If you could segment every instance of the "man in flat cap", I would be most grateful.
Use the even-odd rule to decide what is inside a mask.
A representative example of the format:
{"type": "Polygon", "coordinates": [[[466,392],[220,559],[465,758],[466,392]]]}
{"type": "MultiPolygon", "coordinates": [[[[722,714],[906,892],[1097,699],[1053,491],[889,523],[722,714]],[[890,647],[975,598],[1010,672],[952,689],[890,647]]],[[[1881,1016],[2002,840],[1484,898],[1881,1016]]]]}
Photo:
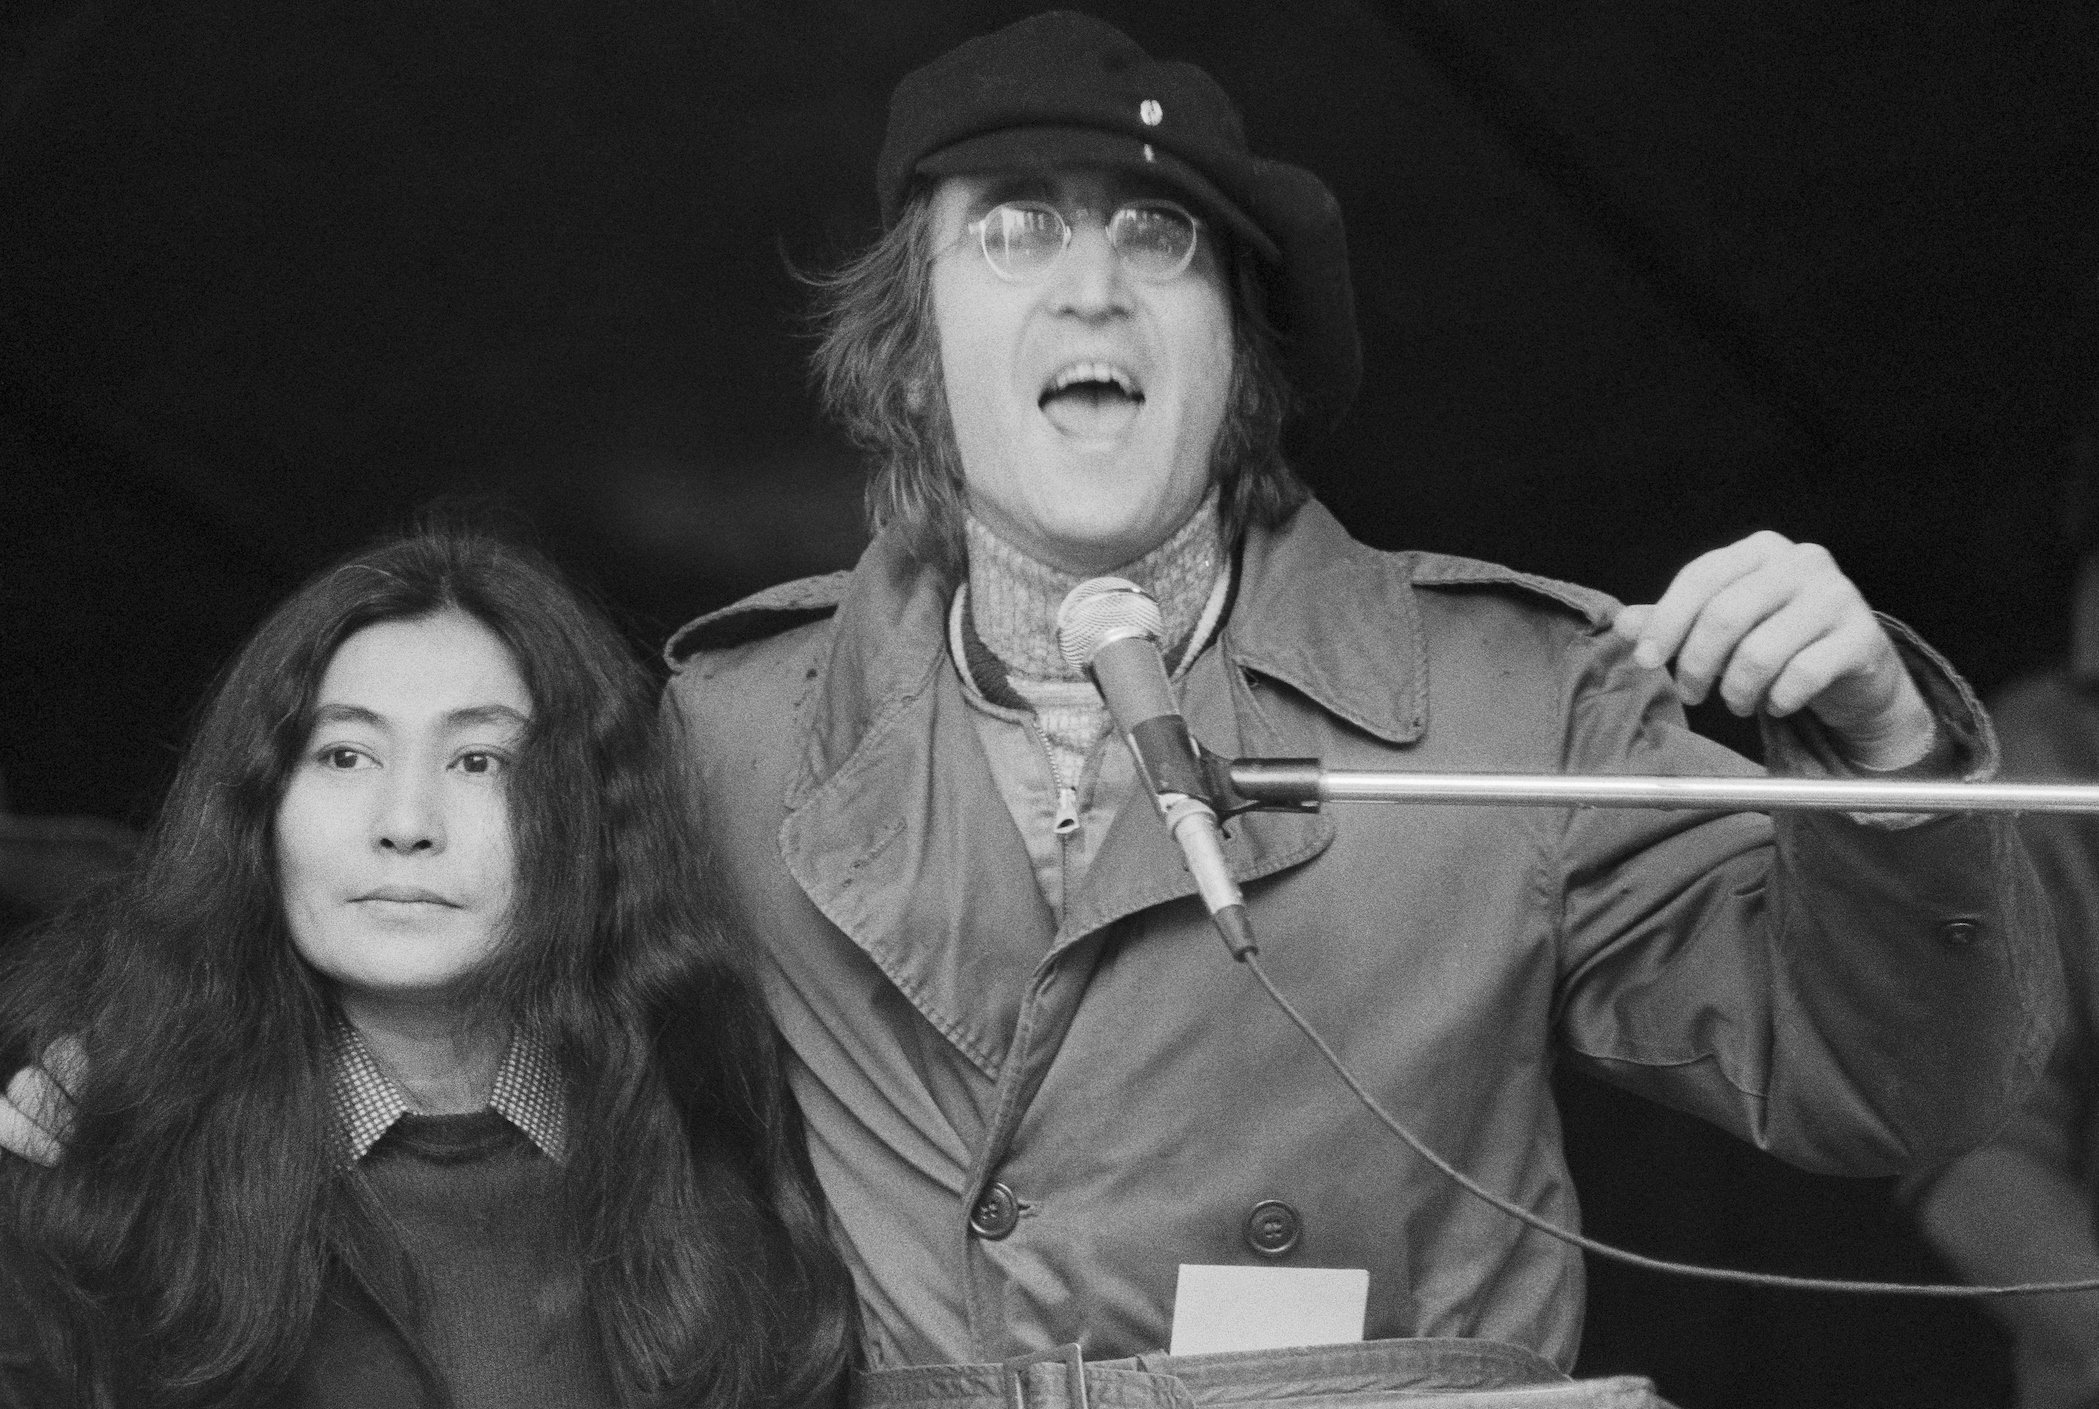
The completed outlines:
{"type": "MultiPolygon", "coordinates": [[[[1474,561],[1354,543],[1291,473],[1284,447],[1331,424],[1357,392],[1359,360],[1341,215],[1316,176],[1254,155],[1223,92],[1196,67],[1153,59],[1104,22],[1052,12],[963,44],[898,85],[877,175],[886,235],[827,283],[819,376],[832,409],[873,454],[875,539],[855,571],[780,587],[688,625],[668,647],[705,804],[742,909],[764,937],[814,1157],[863,1296],[871,1403],[1006,1404],[1009,1386],[1120,1385],[1118,1403],[1184,1403],[1162,1384],[1451,1388],[1556,1381],[1575,1356],[1584,1301],[1580,1255],[1471,1197],[1393,1141],[1223,949],[1093,685],[1059,653],[1057,609],[1080,580],[1113,573],[1158,600],[1166,662],[1193,733],[1225,756],[1315,756],[1338,768],[1736,774],[1751,766],[1687,731],[1680,703],[1712,692],[1767,719],[1771,761],[1787,773],[1984,775],[1995,762],[1986,719],[1944,661],[1874,615],[1822,550],[1765,533],[1696,560],[1652,608],[1474,561]],[[1162,1359],[1170,1348],[1259,1345],[1354,1316],[1372,1346],[1162,1359]],[[1232,1296],[1252,1297],[1256,1326],[1234,1323],[1232,1296]]],[[[1383,808],[1237,818],[1225,847],[1273,977],[1403,1121],[1480,1182],[1563,1226],[1578,1222],[1547,1078],[1563,1060],[1713,1121],[1808,1169],[1882,1175],[1984,1138],[2039,1055],[2051,969],[2020,852],[1997,821],[1550,810],[1383,808]]]]}
{"type": "MultiPolygon", "coordinates": [[[[1113,573],[1157,599],[1166,665],[1193,733],[1224,756],[1315,756],[1338,768],[1594,773],[1748,773],[1752,766],[1687,731],[1680,703],[1713,692],[1768,719],[1771,762],[1788,773],[1985,775],[1996,747],[1970,693],[1928,648],[1878,621],[1824,552],[1765,533],[1696,560],[1652,608],[1475,561],[1366,549],[1305,493],[1284,452],[1332,424],[1357,392],[1359,353],[1339,208],[1312,173],[1253,155],[1231,103],[1201,70],[1151,58],[1106,23],[1052,12],[962,45],[898,85],[877,175],[886,234],[827,283],[819,376],[833,410],[874,455],[874,540],[855,571],[782,586],[690,624],[668,646],[700,798],[740,912],[762,936],[813,1156],[863,1299],[869,1405],[1160,1404],[1563,1383],[1583,1320],[1581,1256],[1458,1189],[1374,1122],[1222,946],[1094,686],[1060,654],[1055,617],[1075,583],[1113,573]]],[[[1561,1226],[1578,1222],[1548,1080],[1560,1060],[1700,1115],[1806,1168],[1883,1175],[1982,1140],[2039,1057],[2051,963],[2020,853],[1998,822],[1576,810],[1386,808],[1237,818],[1223,847],[1273,978],[1398,1117],[1476,1180],[1561,1226]]],[[[1564,1404],[1640,1390],[1565,1386],[1564,1404]]]]}

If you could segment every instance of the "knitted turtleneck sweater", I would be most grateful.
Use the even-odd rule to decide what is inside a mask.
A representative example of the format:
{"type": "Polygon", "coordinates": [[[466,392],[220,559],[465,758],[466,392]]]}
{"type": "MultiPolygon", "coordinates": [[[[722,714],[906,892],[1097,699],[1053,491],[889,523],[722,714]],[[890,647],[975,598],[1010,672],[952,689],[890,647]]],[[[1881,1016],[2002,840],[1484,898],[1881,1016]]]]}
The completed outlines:
{"type": "MultiPolygon", "coordinates": [[[[1056,638],[1056,613],[1068,592],[1086,578],[1042,563],[997,536],[973,516],[966,523],[969,569],[966,593],[957,605],[966,668],[986,696],[997,702],[1020,703],[1033,710],[1062,778],[1079,778],[1086,758],[1111,725],[1104,703],[1091,682],[1064,660],[1056,638]]],[[[1125,578],[1144,588],[1158,602],[1163,620],[1168,667],[1175,675],[1214,627],[1225,597],[1227,563],[1213,490],[1185,524],[1151,552],[1104,575],[1125,578]]]]}

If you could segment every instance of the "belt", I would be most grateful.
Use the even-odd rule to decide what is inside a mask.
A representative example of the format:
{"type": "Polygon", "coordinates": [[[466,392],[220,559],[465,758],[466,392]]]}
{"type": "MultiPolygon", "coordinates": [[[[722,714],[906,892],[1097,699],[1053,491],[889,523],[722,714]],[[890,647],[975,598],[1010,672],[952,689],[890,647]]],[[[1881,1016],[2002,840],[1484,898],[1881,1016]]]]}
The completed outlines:
{"type": "Polygon", "coordinates": [[[855,1373],[851,1401],[855,1409],[1194,1409],[1198,1406],[1288,1405],[1292,1409],[1631,1409],[1669,1409],[1648,1380],[1637,1375],[1573,1381],[1542,1357],[1514,1344],[1474,1339],[1402,1339],[1342,1345],[1190,1356],[1149,1355],[1087,1363],[1076,1343],[992,1364],[946,1364],[855,1373]]]}

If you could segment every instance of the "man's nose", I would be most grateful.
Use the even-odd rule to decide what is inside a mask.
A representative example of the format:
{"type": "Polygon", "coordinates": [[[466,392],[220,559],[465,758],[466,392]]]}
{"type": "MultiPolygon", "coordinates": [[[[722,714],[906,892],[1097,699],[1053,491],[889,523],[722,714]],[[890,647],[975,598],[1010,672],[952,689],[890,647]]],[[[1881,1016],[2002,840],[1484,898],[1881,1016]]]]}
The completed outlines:
{"type": "Polygon", "coordinates": [[[1069,243],[1056,267],[1052,292],[1056,310],[1090,318],[1100,318],[1130,311],[1132,283],[1120,255],[1113,249],[1100,222],[1082,219],[1073,230],[1069,243]]]}
{"type": "Polygon", "coordinates": [[[445,836],[441,790],[437,781],[412,768],[387,769],[382,794],[374,823],[374,843],[379,850],[402,854],[443,851],[445,836]]]}

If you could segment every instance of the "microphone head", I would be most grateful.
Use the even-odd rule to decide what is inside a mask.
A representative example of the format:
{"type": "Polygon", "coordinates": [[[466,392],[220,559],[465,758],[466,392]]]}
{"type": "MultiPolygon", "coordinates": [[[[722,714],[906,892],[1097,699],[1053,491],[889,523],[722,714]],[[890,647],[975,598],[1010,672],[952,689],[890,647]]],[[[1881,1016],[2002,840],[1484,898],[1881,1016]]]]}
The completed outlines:
{"type": "Polygon", "coordinates": [[[1067,662],[1077,671],[1089,671],[1096,653],[1110,641],[1139,635],[1157,643],[1163,639],[1163,620],[1157,602],[1138,585],[1121,578],[1103,577],[1083,581],[1067,595],[1056,614],[1059,645],[1067,662]]]}

